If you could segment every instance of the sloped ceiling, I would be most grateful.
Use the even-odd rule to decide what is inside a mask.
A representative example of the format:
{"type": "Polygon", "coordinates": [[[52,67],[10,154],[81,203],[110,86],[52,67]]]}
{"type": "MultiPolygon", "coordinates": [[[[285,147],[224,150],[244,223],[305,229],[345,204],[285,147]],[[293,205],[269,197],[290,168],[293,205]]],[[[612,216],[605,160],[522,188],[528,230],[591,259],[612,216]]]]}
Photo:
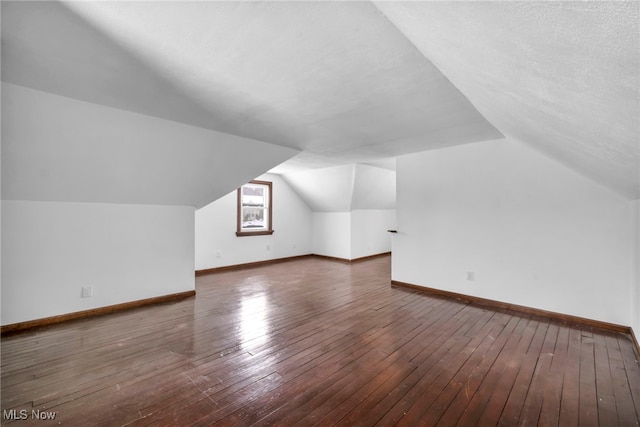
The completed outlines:
{"type": "MultiPolygon", "coordinates": [[[[576,3],[374,2],[45,2],[2,2],[2,80],[9,83],[109,107],[259,141],[276,149],[292,148],[285,158],[297,155],[273,171],[289,175],[307,169],[357,163],[391,166],[396,155],[510,136],[520,140],[630,198],[638,198],[638,3],[576,3]]],[[[233,160],[251,155],[240,144],[235,152],[220,151],[235,167],[245,169],[245,163],[233,160]]],[[[163,161],[170,164],[173,153],[165,152],[163,161]]],[[[28,155],[15,144],[16,156],[28,155]]],[[[184,163],[175,167],[189,174],[184,163]]],[[[229,191],[239,184],[229,181],[229,191]]],[[[256,168],[254,177],[265,172],[256,168]]]]}
{"type": "Polygon", "coordinates": [[[370,3],[286,2],[2,2],[2,78],[6,82],[96,104],[170,120],[303,151],[279,171],[284,172],[358,162],[388,162],[389,157],[426,149],[503,137],[439,71],[370,3]]]}
{"type": "Polygon", "coordinates": [[[160,72],[198,96],[202,103],[224,110],[230,118],[225,123],[208,123],[216,130],[250,137],[331,157],[335,155],[357,161],[421,150],[430,143],[449,145],[502,137],[432,63],[369,2],[80,2],[69,4],[74,10],[150,63],[160,72]]]}
{"type": "Polygon", "coordinates": [[[300,171],[281,175],[284,179],[303,199],[314,212],[349,212],[354,210],[375,209],[395,209],[396,200],[395,195],[395,171],[374,166],[355,164],[346,165],[300,171]]]}
{"type": "Polygon", "coordinates": [[[632,199],[640,198],[640,2],[535,2],[375,2],[377,6],[392,23],[462,91],[483,115],[505,135],[519,140],[581,173],[632,199]]]}
{"type": "Polygon", "coordinates": [[[351,204],[353,192],[355,165],[351,164],[326,168],[321,168],[295,172],[282,175],[284,179],[289,185],[307,204],[313,212],[347,212],[351,210],[351,204]]]}
{"type": "Polygon", "coordinates": [[[387,169],[357,164],[359,165],[355,165],[353,191],[352,195],[351,210],[380,209],[395,209],[396,205],[396,173],[387,169]]]}
{"type": "Polygon", "coordinates": [[[64,201],[137,204],[204,206],[255,177],[256,171],[264,171],[296,154],[296,150],[148,116],[141,115],[9,84],[2,83],[2,195],[4,199],[43,201],[64,201]]]}

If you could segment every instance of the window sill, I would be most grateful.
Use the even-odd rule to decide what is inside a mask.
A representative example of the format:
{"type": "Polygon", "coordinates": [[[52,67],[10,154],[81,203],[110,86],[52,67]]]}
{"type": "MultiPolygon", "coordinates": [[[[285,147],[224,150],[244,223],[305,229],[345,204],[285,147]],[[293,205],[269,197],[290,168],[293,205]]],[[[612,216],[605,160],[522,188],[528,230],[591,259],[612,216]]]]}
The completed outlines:
{"type": "Polygon", "coordinates": [[[272,230],[262,230],[264,231],[244,232],[236,232],[236,236],[239,237],[253,236],[264,235],[272,235],[274,231],[272,230]]]}

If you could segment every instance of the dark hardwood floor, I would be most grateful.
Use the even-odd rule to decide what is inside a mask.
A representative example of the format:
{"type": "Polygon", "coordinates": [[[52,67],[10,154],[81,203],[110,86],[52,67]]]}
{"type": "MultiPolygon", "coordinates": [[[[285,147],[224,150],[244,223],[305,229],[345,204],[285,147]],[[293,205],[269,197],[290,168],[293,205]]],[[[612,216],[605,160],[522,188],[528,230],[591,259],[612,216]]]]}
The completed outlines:
{"type": "Polygon", "coordinates": [[[260,426],[358,425],[521,426],[638,426],[640,407],[640,366],[631,339],[628,335],[502,310],[493,310],[390,286],[390,258],[384,257],[350,265],[313,258],[198,277],[196,298],[58,325],[3,338],[1,350],[3,424],[24,425],[119,426],[173,425],[260,426]],[[55,420],[34,420],[36,409],[43,416],[55,411],[55,420]],[[26,421],[7,420],[26,415],[26,421]]]}

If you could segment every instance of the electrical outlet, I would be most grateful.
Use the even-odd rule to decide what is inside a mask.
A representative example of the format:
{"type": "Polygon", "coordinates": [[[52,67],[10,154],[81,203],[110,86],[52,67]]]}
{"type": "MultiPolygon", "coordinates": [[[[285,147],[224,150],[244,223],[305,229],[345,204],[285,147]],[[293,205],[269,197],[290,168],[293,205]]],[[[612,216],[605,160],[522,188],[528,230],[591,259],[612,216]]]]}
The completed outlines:
{"type": "Polygon", "coordinates": [[[91,286],[83,286],[81,289],[81,297],[84,298],[92,297],[93,295],[93,287],[91,286]]]}
{"type": "Polygon", "coordinates": [[[216,251],[216,258],[221,258],[222,254],[221,256],[221,251],[216,251]]]}
{"type": "Polygon", "coordinates": [[[475,273],[472,271],[467,271],[466,274],[466,280],[469,281],[474,281],[475,279],[475,273]]]}

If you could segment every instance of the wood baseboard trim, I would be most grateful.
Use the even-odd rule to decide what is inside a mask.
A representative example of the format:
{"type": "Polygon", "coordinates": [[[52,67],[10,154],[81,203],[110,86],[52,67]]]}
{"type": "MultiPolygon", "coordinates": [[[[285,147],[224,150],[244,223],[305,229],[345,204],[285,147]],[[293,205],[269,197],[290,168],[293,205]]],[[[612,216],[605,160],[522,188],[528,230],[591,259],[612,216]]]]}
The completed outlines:
{"type": "Polygon", "coordinates": [[[640,344],[634,332],[633,328],[629,328],[630,330],[630,332],[631,338],[635,346],[636,352],[637,352],[636,356],[640,359],[640,344]]]}
{"type": "Polygon", "coordinates": [[[383,252],[385,253],[381,253],[367,256],[353,259],[350,260],[351,263],[355,263],[369,260],[379,258],[386,257],[391,255],[391,252],[383,252]]]}
{"type": "Polygon", "coordinates": [[[274,264],[314,257],[347,264],[359,262],[381,257],[389,256],[392,252],[386,252],[369,256],[354,259],[350,259],[314,254],[309,254],[275,259],[225,266],[217,267],[195,271],[196,277],[223,272],[259,267],[274,264]]]}
{"type": "Polygon", "coordinates": [[[312,253],[306,255],[302,255],[268,260],[225,266],[218,267],[201,270],[196,270],[195,273],[196,277],[212,274],[228,271],[232,271],[250,268],[252,268],[275,264],[308,258],[313,257],[312,253]]]}
{"type": "Polygon", "coordinates": [[[325,255],[313,254],[312,253],[312,257],[318,258],[331,261],[343,263],[347,264],[352,263],[350,259],[335,257],[325,255]]]}
{"type": "Polygon", "coordinates": [[[633,334],[632,328],[622,325],[601,321],[560,313],[524,306],[497,301],[438,289],[392,280],[390,285],[415,290],[432,295],[453,299],[470,304],[492,308],[510,310],[516,312],[544,317],[569,323],[574,323],[621,333],[630,334],[633,340],[635,341],[633,334]]]}
{"type": "Polygon", "coordinates": [[[76,312],[22,322],[0,326],[0,335],[4,336],[33,329],[52,325],[64,322],[112,313],[150,305],[154,305],[183,299],[195,296],[196,290],[182,292],[118,304],[76,312]]]}
{"type": "Polygon", "coordinates": [[[367,256],[358,258],[350,259],[335,257],[327,256],[325,255],[313,254],[310,256],[314,257],[334,261],[348,264],[360,262],[378,258],[390,256],[392,252],[386,252],[367,256]]]}

